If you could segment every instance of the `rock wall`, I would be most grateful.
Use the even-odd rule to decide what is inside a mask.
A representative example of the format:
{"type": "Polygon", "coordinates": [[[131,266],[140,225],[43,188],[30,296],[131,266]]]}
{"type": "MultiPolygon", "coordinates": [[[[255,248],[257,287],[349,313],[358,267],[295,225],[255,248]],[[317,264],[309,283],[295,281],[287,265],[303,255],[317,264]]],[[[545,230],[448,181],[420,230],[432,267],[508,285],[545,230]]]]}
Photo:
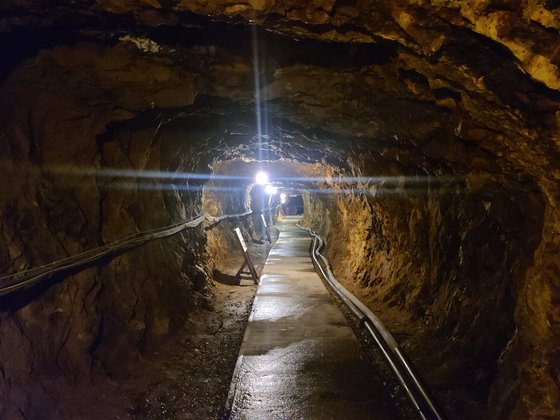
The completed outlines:
{"type": "MultiPolygon", "coordinates": [[[[525,366],[527,354],[514,356],[510,353],[512,344],[519,340],[519,331],[527,328],[525,319],[519,315],[532,281],[531,273],[539,262],[537,249],[542,240],[545,211],[542,196],[530,185],[512,185],[507,187],[494,182],[476,185],[471,181],[442,185],[429,178],[423,181],[416,177],[407,182],[404,177],[398,185],[391,187],[378,185],[352,195],[307,195],[305,220],[307,224],[322,234],[327,240],[327,254],[337,278],[371,307],[397,336],[452,418],[478,418],[483,407],[502,418],[519,417],[522,409],[527,415],[530,409],[518,401],[508,401],[503,397],[513,389],[509,379],[512,370],[529,369],[525,366]]],[[[539,390],[544,394],[549,391],[544,387],[539,390]]],[[[516,386],[528,386],[519,381],[516,386]]]]}
{"type": "MultiPolygon", "coordinates": [[[[194,217],[202,212],[202,179],[186,182],[182,173],[209,173],[208,156],[201,155],[197,149],[203,142],[205,133],[196,129],[178,130],[175,124],[168,124],[157,108],[191,103],[194,89],[190,77],[175,79],[169,69],[152,61],[143,63],[141,71],[126,61],[127,52],[102,52],[86,45],[73,49],[40,56],[3,84],[1,96],[10,99],[12,106],[3,110],[0,123],[5,175],[0,187],[0,272],[7,274],[46,264],[130,235],[194,217]],[[120,100],[115,100],[120,82],[129,84],[120,100]],[[138,78],[139,73],[154,75],[154,85],[138,78]]],[[[71,404],[72,399],[87,400],[86,395],[95,393],[94,384],[129,375],[145,353],[155,351],[160,343],[182,328],[188,315],[211,304],[212,292],[207,265],[206,234],[202,226],[163,240],[153,241],[72,275],[55,279],[47,286],[5,298],[0,316],[1,418],[80,418],[80,405],[71,404]]],[[[100,403],[101,395],[90,395],[94,405],[100,403]]]]}

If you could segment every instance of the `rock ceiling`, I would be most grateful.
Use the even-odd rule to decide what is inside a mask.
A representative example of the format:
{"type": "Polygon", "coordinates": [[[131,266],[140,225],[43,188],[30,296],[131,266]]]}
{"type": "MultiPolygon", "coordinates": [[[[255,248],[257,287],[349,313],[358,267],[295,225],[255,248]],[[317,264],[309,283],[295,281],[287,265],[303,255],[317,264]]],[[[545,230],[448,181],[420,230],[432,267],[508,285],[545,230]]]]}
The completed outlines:
{"type": "Polygon", "coordinates": [[[130,118],[150,106],[168,110],[191,106],[201,95],[232,100],[238,107],[251,110],[254,104],[254,63],[259,74],[259,94],[263,112],[307,128],[322,128],[348,138],[366,138],[380,153],[426,172],[432,161],[450,171],[494,172],[497,168],[536,179],[552,203],[558,200],[554,187],[560,176],[558,169],[558,101],[560,88],[558,42],[559,10],[555,2],[508,2],[502,1],[434,2],[316,1],[251,1],[243,4],[229,1],[100,1],[92,2],[7,1],[1,5],[3,38],[10,55],[1,75],[7,78],[14,67],[41,50],[32,65],[45,89],[76,92],[76,100],[98,106],[113,102],[112,120],[130,118]]]}

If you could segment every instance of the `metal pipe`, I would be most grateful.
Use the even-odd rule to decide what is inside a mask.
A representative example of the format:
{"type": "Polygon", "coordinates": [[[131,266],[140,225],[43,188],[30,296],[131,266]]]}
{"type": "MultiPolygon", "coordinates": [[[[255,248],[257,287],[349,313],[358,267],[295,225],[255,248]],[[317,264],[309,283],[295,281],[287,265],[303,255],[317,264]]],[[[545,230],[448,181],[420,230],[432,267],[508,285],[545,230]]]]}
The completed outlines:
{"type": "Polygon", "coordinates": [[[215,224],[227,219],[237,218],[251,215],[251,210],[243,213],[225,215],[217,217],[203,214],[189,220],[184,220],[170,225],[135,233],[99,247],[58,260],[44,265],[6,276],[0,278],[0,297],[31,287],[60,273],[83,268],[91,263],[116,252],[123,252],[140,245],[150,240],[169,237],[185,229],[197,227],[206,220],[215,224]]]}
{"type": "MultiPolygon", "coordinates": [[[[333,290],[346,305],[349,309],[359,320],[361,323],[365,319],[365,315],[354,305],[352,303],[348,298],[348,297],[335,288],[333,286],[333,290]]],[[[328,277],[312,252],[313,261],[323,276],[328,281],[328,277]]],[[[316,238],[313,239],[312,249],[314,249],[316,238]]]]}
{"type": "Polygon", "coordinates": [[[365,305],[335,279],[327,259],[319,251],[324,245],[322,238],[310,229],[306,229],[296,225],[301,229],[307,231],[313,238],[311,253],[313,261],[322,275],[335,292],[365,327],[395,374],[421,418],[428,420],[441,420],[442,418],[424,386],[396,340],[384,326],[377,316],[365,305]],[[324,263],[325,269],[320,265],[319,258],[324,263]]]}

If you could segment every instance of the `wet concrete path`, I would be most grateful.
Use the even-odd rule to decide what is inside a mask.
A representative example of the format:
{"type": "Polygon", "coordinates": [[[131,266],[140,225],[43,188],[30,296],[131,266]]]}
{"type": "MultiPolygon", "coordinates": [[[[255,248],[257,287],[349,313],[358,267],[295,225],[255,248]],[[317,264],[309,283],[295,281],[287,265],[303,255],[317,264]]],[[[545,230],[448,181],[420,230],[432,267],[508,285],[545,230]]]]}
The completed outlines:
{"type": "Polygon", "coordinates": [[[368,361],[362,353],[356,337],[315,271],[309,253],[311,239],[308,234],[295,226],[297,218],[293,217],[276,226],[280,229],[280,237],[272,249],[263,271],[241,348],[228,399],[231,419],[394,419],[400,417],[368,361]]]}

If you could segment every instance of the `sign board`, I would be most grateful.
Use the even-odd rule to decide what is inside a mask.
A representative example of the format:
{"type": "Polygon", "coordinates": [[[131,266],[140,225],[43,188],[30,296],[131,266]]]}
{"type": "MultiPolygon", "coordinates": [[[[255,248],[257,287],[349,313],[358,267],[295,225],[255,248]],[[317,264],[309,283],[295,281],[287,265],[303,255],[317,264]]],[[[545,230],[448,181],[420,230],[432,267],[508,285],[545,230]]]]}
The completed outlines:
{"type": "Polygon", "coordinates": [[[247,251],[247,246],[241,232],[239,228],[235,228],[234,230],[236,237],[244,256],[245,261],[237,273],[236,278],[240,279],[242,273],[243,275],[245,267],[248,267],[249,271],[247,274],[250,274],[255,284],[258,284],[259,278],[255,268],[253,264],[247,251]]]}

